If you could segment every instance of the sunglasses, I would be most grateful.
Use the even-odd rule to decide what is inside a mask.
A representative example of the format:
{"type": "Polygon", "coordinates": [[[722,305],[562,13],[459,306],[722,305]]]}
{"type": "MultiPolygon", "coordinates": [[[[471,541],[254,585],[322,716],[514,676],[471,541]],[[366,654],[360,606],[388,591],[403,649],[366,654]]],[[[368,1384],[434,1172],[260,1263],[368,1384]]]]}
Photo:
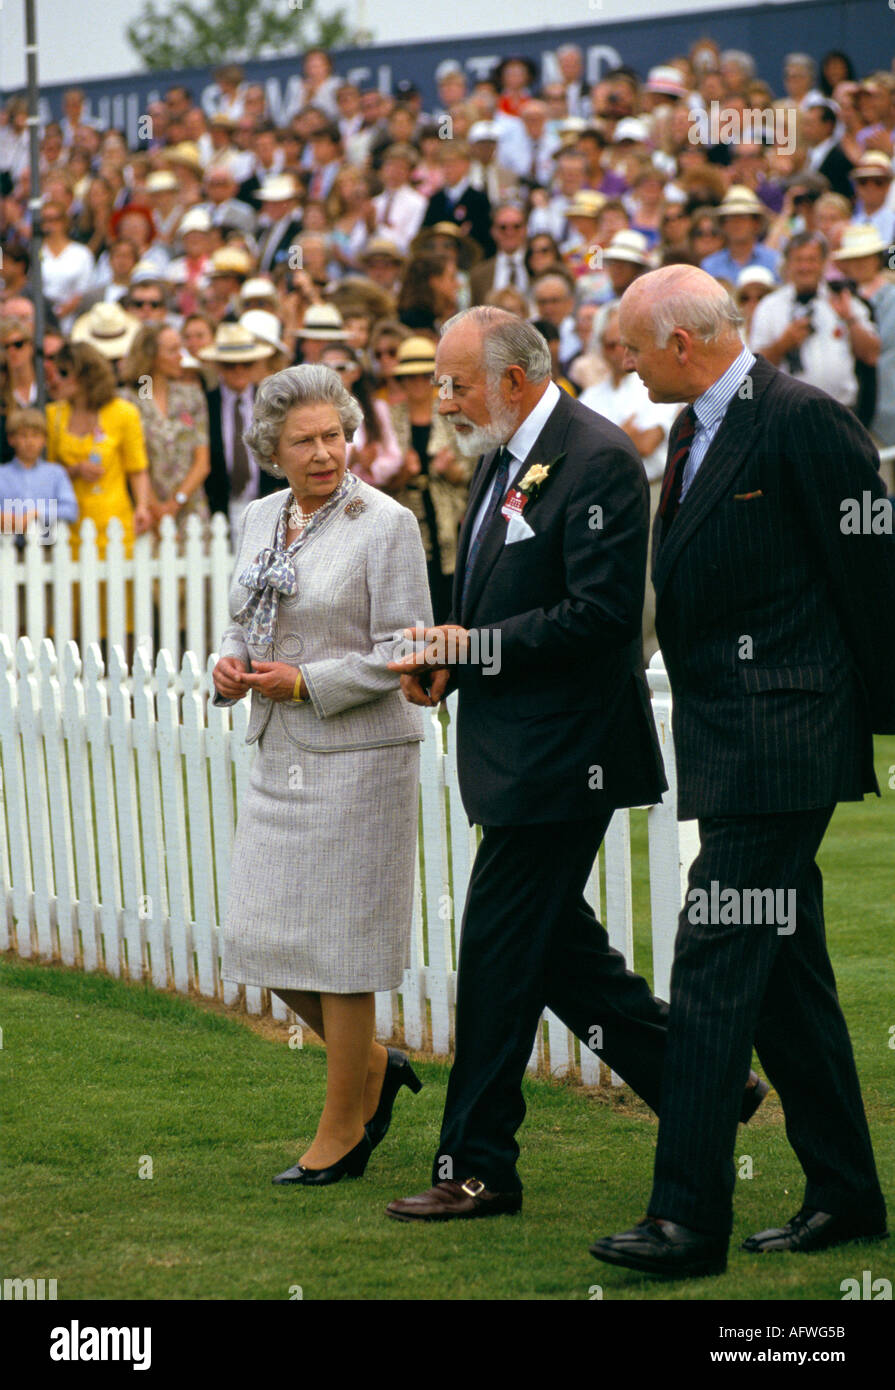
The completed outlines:
{"type": "Polygon", "coordinates": [[[863,185],[870,185],[876,187],[884,187],[891,181],[883,176],[858,176],[855,181],[863,185]]]}
{"type": "Polygon", "coordinates": [[[17,338],[19,339],[15,339],[7,340],[5,344],[5,348],[11,348],[20,349],[28,343],[29,343],[33,340],[29,339],[17,338]]]}
{"type": "Polygon", "coordinates": [[[495,223],[495,228],[499,230],[521,230],[525,225],[522,221],[509,223],[508,222],[500,223],[495,223]]]}
{"type": "Polygon", "coordinates": [[[762,292],[753,292],[749,293],[741,293],[739,297],[740,304],[751,303],[759,303],[764,296],[762,292]]]}
{"type": "Polygon", "coordinates": [[[324,364],[330,368],[330,369],[340,373],[347,372],[353,369],[354,364],[349,362],[335,363],[327,362],[324,364]]]}
{"type": "Polygon", "coordinates": [[[162,307],[163,301],[158,299],[131,299],[132,308],[158,308],[162,307]]]}

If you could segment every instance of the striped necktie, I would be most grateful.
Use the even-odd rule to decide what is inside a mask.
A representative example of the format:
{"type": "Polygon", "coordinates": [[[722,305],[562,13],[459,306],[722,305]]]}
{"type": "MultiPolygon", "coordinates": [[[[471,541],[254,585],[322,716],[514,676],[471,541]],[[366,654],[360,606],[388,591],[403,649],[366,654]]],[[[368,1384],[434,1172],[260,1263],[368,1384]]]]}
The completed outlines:
{"type": "Polygon", "coordinates": [[[676,515],[680,502],[684,470],[698,423],[694,407],[690,404],[680,417],[680,424],[676,430],[674,451],[667,464],[659,502],[659,515],[663,518],[665,531],[671,525],[676,515]]]}

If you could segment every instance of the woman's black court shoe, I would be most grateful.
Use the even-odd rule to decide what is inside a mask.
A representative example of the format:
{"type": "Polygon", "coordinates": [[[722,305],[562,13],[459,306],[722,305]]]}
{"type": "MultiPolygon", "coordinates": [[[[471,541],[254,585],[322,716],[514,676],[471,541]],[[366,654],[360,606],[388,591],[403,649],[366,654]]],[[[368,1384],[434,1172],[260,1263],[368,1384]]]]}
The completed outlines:
{"type": "Polygon", "coordinates": [[[373,1149],[377,1147],[386,1135],[391,1122],[393,1107],[398,1091],[405,1085],[415,1094],[419,1093],[423,1084],[414,1071],[407,1057],[395,1048],[387,1047],[388,1059],[382,1090],[377,1108],[374,1114],[364,1127],[373,1149]]]}
{"type": "Polygon", "coordinates": [[[298,1164],[271,1179],[274,1184],[327,1185],[340,1181],[344,1177],[357,1178],[362,1176],[369,1160],[373,1147],[366,1132],[358,1144],[333,1165],[322,1169],[310,1169],[298,1164]]]}

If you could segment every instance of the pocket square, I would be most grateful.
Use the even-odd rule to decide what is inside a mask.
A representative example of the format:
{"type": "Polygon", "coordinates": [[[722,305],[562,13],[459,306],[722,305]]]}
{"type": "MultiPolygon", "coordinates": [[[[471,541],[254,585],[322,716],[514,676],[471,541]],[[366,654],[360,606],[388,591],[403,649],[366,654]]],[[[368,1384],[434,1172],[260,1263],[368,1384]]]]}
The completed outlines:
{"type": "Polygon", "coordinates": [[[504,544],[510,544],[531,538],[536,534],[520,514],[514,514],[509,520],[504,544]]]}
{"type": "Polygon", "coordinates": [[[764,496],[763,491],[759,488],[758,490],[740,494],[735,494],[733,500],[742,500],[746,501],[761,498],[764,496]]]}

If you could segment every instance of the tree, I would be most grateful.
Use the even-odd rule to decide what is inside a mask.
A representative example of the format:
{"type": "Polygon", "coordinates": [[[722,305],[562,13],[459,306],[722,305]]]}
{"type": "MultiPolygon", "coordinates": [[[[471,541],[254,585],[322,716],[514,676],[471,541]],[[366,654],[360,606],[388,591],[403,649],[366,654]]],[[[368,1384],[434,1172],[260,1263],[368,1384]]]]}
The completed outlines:
{"type": "Polygon", "coordinates": [[[231,61],[278,56],[313,46],[327,48],[350,43],[354,36],[346,23],[343,8],[331,15],[318,17],[314,12],[314,0],[215,0],[204,6],[177,0],[172,5],[148,0],[141,14],[126,29],[127,40],[149,70],[201,67],[231,61]]]}

